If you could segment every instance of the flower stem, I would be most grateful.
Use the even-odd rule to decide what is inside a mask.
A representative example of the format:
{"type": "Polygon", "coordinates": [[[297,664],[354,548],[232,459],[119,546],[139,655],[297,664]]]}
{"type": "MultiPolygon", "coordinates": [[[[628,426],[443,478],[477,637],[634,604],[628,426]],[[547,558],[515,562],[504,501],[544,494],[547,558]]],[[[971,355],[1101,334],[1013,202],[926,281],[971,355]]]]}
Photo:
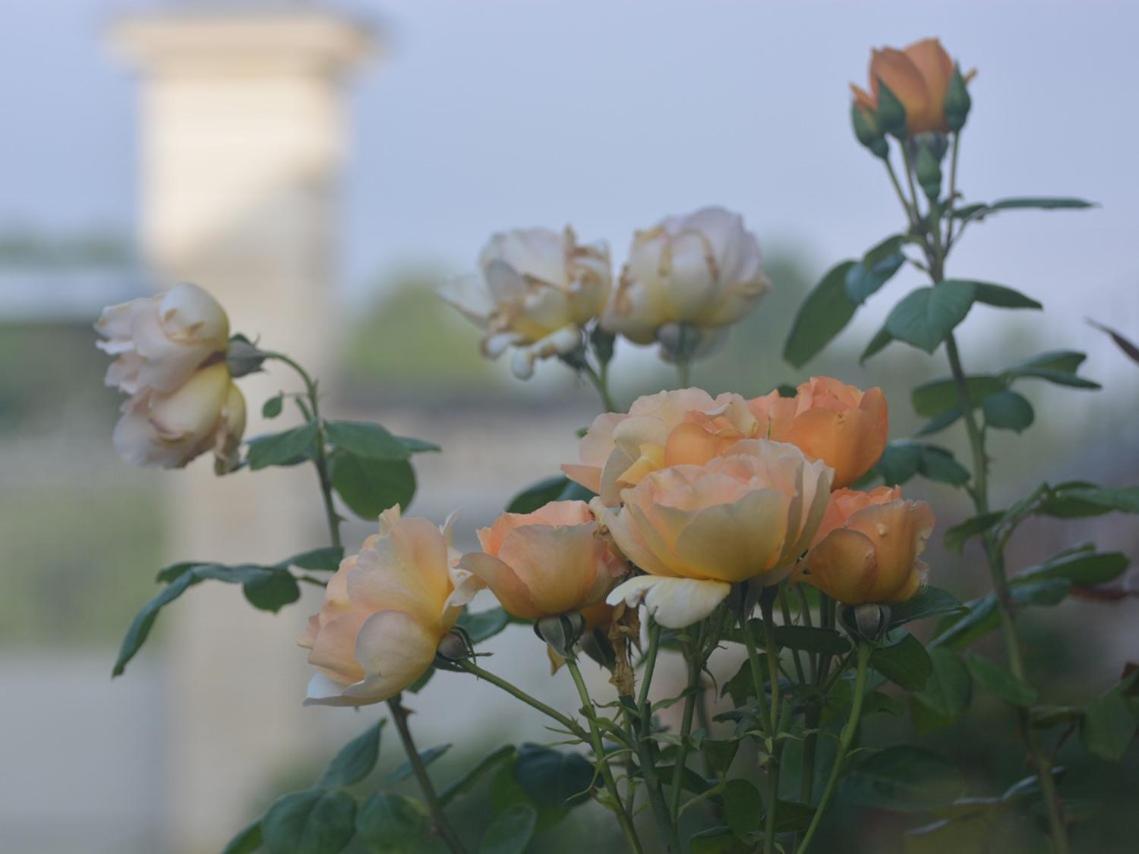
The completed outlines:
{"type": "Polygon", "coordinates": [[[703,668],[704,624],[699,627],[695,643],[685,656],[688,672],[680,735],[680,740],[670,795],[670,811],[675,822],[679,820],[679,807],[684,771],[686,767],[691,732],[698,696],[701,690],[700,679],[703,668]]]}
{"type": "Polygon", "coordinates": [[[796,854],[806,854],[836,787],[844,760],[856,733],[860,719],[869,661],[873,648],[868,644],[859,642],[857,656],[858,662],[850,714],[841,732],[837,753],[818,805],[796,854]]]}
{"type": "Polygon", "coordinates": [[[589,742],[589,734],[574,721],[506,680],[480,667],[470,660],[454,661],[455,666],[459,667],[467,672],[492,684],[560,724],[566,730],[584,742],[589,742]]]}
{"type": "Polygon", "coordinates": [[[679,854],[682,850],[676,825],[672,820],[655,767],[655,761],[649,740],[652,724],[652,717],[649,693],[659,649],[661,625],[648,617],[648,644],[641,684],[637,701],[638,719],[632,723],[634,741],[649,799],[660,836],[665,841],[669,851],[679,854]]]}
{"type": "Polygon", "coordinates": [[[600,372],[587,363],[582,371],[597,391],[606,412],[616,412],[617,408],[611,395],[608,385],[608,365],[601,367],[600,372]]]}
{"type": "Polygon", "coordinates": [[[690,385],[690,357],[677,358],[676,364],[679,388],[688,388],[690,385]]]}
{"type": "Polygon", "coordinates": [[[408,712],[401,702],[398,694],[387,702],[410,766],[426,801],[435,829],[450,851],[460,854],[465,850],[447,820],[441,803],[415,744],[407,722],[408,712]]]}
{"type": "Polygon", "coordinates": [[[766,657],[768,662],[769,678],[771,686],[770,713],[771,717],[771,732],[770,763],[768,773],[768,802],[765,826],[765,854],[771,854],[775,849],[775,831],[781,763],[782,743],[778,738],[780,729],[778,651],[774,636],[773,603],[771,597],[765,596],[761,599],[766,657]]]}
{"type": "Polygon", "coordinates": [[[583,706],[583,711],[590,725],[590,736],[592,748],[599,764],[599,770],[606,788],[614,803],[614,811],[631,850],[640,853],[643,849],[632,821],[622,800],[607,759],[600,730],[597,724],[592,702],[585,682],[574,657],[570,655],[564,660],[574,682],[583,706]]]}

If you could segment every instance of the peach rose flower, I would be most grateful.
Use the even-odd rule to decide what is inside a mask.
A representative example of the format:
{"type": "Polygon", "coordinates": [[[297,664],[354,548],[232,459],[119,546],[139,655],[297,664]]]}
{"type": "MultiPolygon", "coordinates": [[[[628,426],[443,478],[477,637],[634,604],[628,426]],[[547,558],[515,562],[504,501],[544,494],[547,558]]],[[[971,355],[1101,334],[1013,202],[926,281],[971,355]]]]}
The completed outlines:
{"type": "Polygon", "coordinates": [[[113,431],[113,443],[121,458],[135,465],[169,468],[181,467],[205,452],[213,450],[219,472],[229,471],[237,461],[237,454],[246,423],[246,405],[243,395],[231,378],[225,362],[218,362],[195,372],[180,386],[168,393],[145,387],[124,403],[121,416],[113,431]]]}
{"type": "Polygon", "coordinates": [[[747,440],[736,443],[728,454],[701,465],[678,465],[649,473],[637,485],[622,492],[623,507],[616,511],[595,498],[592,506],[624,555],[647,574],[621,583],[606,599],[611,605],[621,601],[632,607],[644,602],[650,615],[665,627],[682,628],[708,616],[729,593],[732,584],[757,579],[766,584],[776,583],[787,575],[811,541],[826,509],[832,472],[823,462],[808,460],[796,446],[765,440],[747,440]]]}
{"type": "Polygon", "coordinates": [[[581,327],[600,314],[609,296],[612,280],[609,247],[603,242],[586,245],[578,244],[573,230],[567,226],[562,233],[543,228],[517,229],[493,235],[479,258],[480,275],[457,278],[441,296],[486,331],[482,343],[483,355],[495,359],[510,347],[516,348],[512,364],[514,375],[524,379],[532,374],[535,360],[570,352],[582,343],[581,327]]]}
{"type": "Polygon", "coordinates": [[[900,488],[881,486],[866,492],[841,489],[834,492],[805,563],[803,579],[838,601],[851,605],[900,602],[910,598],[921,589],[928,567],[919,559],[936,521],[927,502],[903,500],[900,488]]]}
{"type": "Polygon", "coordinates": [[[833,488],[848,487],[877,463],[885,448],[888,435],[888,410],[885,396],[878,387],[864,391],[829,377],[814,377],[799,386],[795,398],[784,398],[776,391],[750,401],[749,406],[759,425],[759,434],[771,439],[795,444],[809,457],[822,460],[835,470],[833,488]]]}
{"type": "MultiPolygon", "coordinates": [[[[602,317],[602,327],[641,345],[660,341],[667,347],[676,336],[678,324],[704,330],[717,330],[739,320],[770,287],[762,268],[762,258],[757,238],[745,228],[742,216],[719,207],[706,207],[686,215],[668,217],[652,228],[636,233],[616,290],[602,317]]],[[[708,349],[715,337],[707,335],[701,349],[708,349]]]]}
{"type": "Polygon", "coordinates": [[[378,533],[367,537],[358,554],[346,557],[328,583],[320,612],[312,617],[298,644],[310,650],[308,661],[318,670],[309,683],[305,705],[361,706],[389,699],[419,679],[432,665],[439,644],[457,620],[462,610],[447,603],[454,589],[453,553],[450,544],[449,524],[440,529],[426,519],[401,516],[398,506],[381,513],[378,533]]]}
{"type": "Polygon", "coordinates": [[[581,501],[553,501],[528,514],[503,513],[492,525],[476,532],[483,552],[464,555],[458,566],[470,573],[456,592],[453,602],[466,604],[478,589],[489,587],[507,612],[518,618],[534,620],[581,610],[602,602],[617,580],[629,572],[626,563],[602,534],[588,505],[581,501]]]}
{"type": "Polygon", "coordinates": [[[901,50],[888,47],[873,51],[869,68],[870,92],[851,84],[856,106],[865,110],[876,112],[881,84],[886,85],[902,104],[906,113],[906,129],[911,135],[926,132],[944,132],[949,129],[945,117],[945,101],[955,69],[955,63],[937,38],[928,38],[909,45],[901,50]]]}
{"type": "Polygon", "coordinates": [[[567,477],[599,495],[604,503],[611,506],[618,505],[620,490],[636,485],[648,474],[661,468],[679,464],[702,464],[730,449],[737,441],[758,436],[760,426],[743,397],[727,392],[714,398],[701,389],[689,388],[663,392],[638,398],[626,413],[605,413],[597,416],[579,444],[579,463],[561,466],[567,477]]]}
{"type": "Polygon", "coordinates": [[[106,383],[132,395],[146,389],[170,393],[186,382],[196,370],[212,357],[225,355],[229,336],[229,320],[223,308],[208,292],[194,284],[182,283],[161,294],[134,300],[105,308],[95,326],[96,331],[107,340],[96,342],[99,348],[115,357],[106,374],[106,383]]]}

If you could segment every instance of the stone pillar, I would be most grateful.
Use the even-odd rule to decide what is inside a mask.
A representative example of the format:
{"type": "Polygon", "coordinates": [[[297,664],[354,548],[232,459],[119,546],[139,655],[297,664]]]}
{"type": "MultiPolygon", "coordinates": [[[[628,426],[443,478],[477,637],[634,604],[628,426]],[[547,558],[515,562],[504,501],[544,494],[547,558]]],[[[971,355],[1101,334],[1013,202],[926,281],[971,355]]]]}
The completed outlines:
{"type": "MultiPolygon", "coordinates": [[[[125,18],[114,29],[115,44],[140,71],[141,247],[159,284],[190,280],[210,290],[228,309],[233,328],[271,348],[286,351],[321,376],[329,365],[340,171],[345,149],[344,77],[371,47],[368,30],[340,16],[308,6],[225,10],[216,6],[125,18]]],[[[276,617],[251,610],[239,588],[207,583],[192,590],[160,618],[167,704],[166,804],[171,851],[218,851],[302,753],[306,743],[301,703],[306,667],[294,640],[312,601],[288,608],[276,617]]],[[[268,563],[327,542],[314,475],[308,467],[214,478],[209,461],[200,460],[183,472],[170,473],[169,558],[268,563]]],[[[299,390],[299,384],[281,365],[241,381],[250,411],[249,435],[289,425],[293,412],[267,424],[260,419],[260,402],[280,389],[299,390]]]]}

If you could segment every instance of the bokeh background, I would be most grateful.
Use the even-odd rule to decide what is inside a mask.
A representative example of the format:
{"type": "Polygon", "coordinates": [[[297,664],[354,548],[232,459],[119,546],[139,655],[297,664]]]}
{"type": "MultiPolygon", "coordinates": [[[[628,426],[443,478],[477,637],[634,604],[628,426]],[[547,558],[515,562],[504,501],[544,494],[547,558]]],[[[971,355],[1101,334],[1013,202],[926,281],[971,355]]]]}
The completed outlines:
{"type": "MultiPolygon", "coordinates": [[[[1012,3],[570,2],[395,0],[384,2],[139,2],[4,0],[0,50],[0,511],[0,851],[11,852],[212,852],[278,793],[305,784],[339,744],[378,712],[300,708],[307,667],[292,638],[317,601],[310,595],[276,617],[250,611],[236,589],[197,588],[160,618],[154,638],[121,679],[109,680],[116,645],[134,611],[154,593],[153,572],[175,559],[272,560],[322,543],[319,503],[310,472],[213,479],[204,460],[182,473],[134,470],[115,458],[109,439],[119,400],[105,387],[91,325],[100,308],[190,276],[223,298],[238,329],[319,368],[330,410],[443,444],[443,455],[419,459],[420,491],[412,510],[439,518],[458,507],[465,542],[521,488],[574,457],[575,431],[596,413],[595,399],[560,364],[547,364],[525,385],[477,355],[477,333],[435,298],[435,287],[470,268],[492,230],[572,223],[584,240],[608,239],[618,263],[634,229],[711,202],[741,211],[764,245],[775,288],[717,356],[695,367],[697,383],[752,395],[817,372],[887,388],[895,437],[916,428],[906,388],[944,372],[939,360],[895,346],[861,368],[854,357],[917,273],[901,273],[808,371],[794,371],[778,356],[795,308],[823,270],[899,229],[900,215],[881,169],[851,138],[846,82],[863,80],[869,48],[938,34],[965,67],[979,68],[961,162],[961,189],[973,201],[1020,194],[1083,195],[1101,206],[1085,213],[1006,213],[971,231],[953,261],[955,273],[1005,283],[1041,298],[1046,310],[1029,318],[976,309],[961,334],[968,368],[1001,367],[1045,349],[1083,349],[1102,393],[1031,389],[1039,420],[1029,434],[994,441],[998,503],[1042,478],[1137,482],[1139,371],[1082,318],[1095,317],[1139,338],[1137,113],[1129,105],[1139,80],[1139,7],[1125,2],[1012,3]]],[[[1076,604],[1026,616],[1033,668],[1049,675],[1056,703],[1104,690],[1139,646],[1139,600],[1076,604]]],[[[499,742],[548,738],[534,720],[463,677],[445,673],[409,701],[422,745],[457,744],[432,770],[444,782],[499,742]]],[[[921,737],[954,753],[981,794],[1024,775],[1009,716],[983,701],[971,722],[921,737]]],[[[1085,538],[1139,556],[1139,535],[1131,522],[1110,516],[1094,525],[1033,524],[1013,548],[1018,567],[1085,538]]],[[[493,665],[554,702],[570,705],[570,686],[548,677],[542,645],[515,626],[495,640],[493,665]]],[[[1064,754],[1074,797],[1135,804],[1135,747],[1122,770],[1064,754]]],[[[672,382],[651,352],[621,345],[614,374],[620,400],[672,382]]],[[[1080,833],[1081,850],[1130,850],[1135,810],[1114,809],[1080,833]]],[[[964,597],[984,588],[976,553],[959,560],[933,548],[934,580],[964,597]]],[[[894,851],[898,820],[883,816],[842,837],[849,850],[894,851]]],[[[968,514],[960,496],[920,485],[946,526],[968,514]]],[[[243,381],[252,408],[293,380],[277,372],[243,381]]],[[[587,809],[574,824],[600,850],[609,844],[587,809]]],[[[561,826],[534,850],[569,850],[578,836],[561,826]]],[[[875,738],[910,738],[909,724],[893,720],[875,738]]],[[[392,742],[385,746],[381,774],[401,762],[392,742]]],[[[480,793],[462,808],[476,821],[480,793]]]]}

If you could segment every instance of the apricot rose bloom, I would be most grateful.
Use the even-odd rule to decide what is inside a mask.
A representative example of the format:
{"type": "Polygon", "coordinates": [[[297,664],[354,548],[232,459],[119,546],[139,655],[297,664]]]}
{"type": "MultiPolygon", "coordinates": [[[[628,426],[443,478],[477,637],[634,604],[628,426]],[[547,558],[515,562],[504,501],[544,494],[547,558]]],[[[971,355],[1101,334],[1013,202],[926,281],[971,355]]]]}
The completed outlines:
{"type": "Polygon", "coordinates": [[[902,104],[906,113],[906,129],[911,135],[926,132],[945,132],[949,129],[945,117],[945,102],[956,65],[937,38],[927,38],[909,45],[901,50],[888,47],[873,51],[869,69],[870,93],[851,83],[856,106],[872,112],[877,109],[881,84],[886,85],[902,104]]]}
{"type": "Polygon", "coordinates": [[[594,498],[593,508],[623,554],[648,575],[634,577],[616,587],[606,600],[612,605],[622,601],[631,607],[644,603],[650,615],[667,628],[682,628],[708,616],[730,591],[732,584],[755,579],[771,585],[785,578],[811,542],[826,509],[832,472],[824,462],[809,460],[793,445],[765,440],[746,440],[735,443],[727,454],[700,465],[677,465],[650,473],[635,486],[622,491],[623,506],[617,511],[594,498]]]}
{"type": "Polygon", "coordinates": [[[900,488],[882,486],[866,492],[841,489],[833,493],[812,547],[805,560],[805,573],[802,578],[836,600],[850,605],[901,602],[915,595],[923,584],[927,569],[920,556],[935,524],[933,513],[926,502],[903,500],[900,488]]]}
{"type": "Polygon", "coordinates": [[[749,407],[760,425],[759,435],[778,441],[789,442],[797,446],[810,458],[822,460],[834,470],[833,488],[847,487],[876,465],[885,448],[888,435],[888,406],[881,388],[872,388],[864,391],[829,377],[814,377],[799,386],[795,397],[785,398],[776,391],[750,401],[749,407]]]}
{"type": "Polygon", "coordinates": [[[401,518],[398,506],[385,511],[379,518],[379,532],[366,538],[359,552],[344,559],[326,587],[324,602],[318,614],[312,616],[298,644],[310,650],[308,661],[318,669],[309,684],[305,705],[361,706],[389,699],[417,680],[432,666],[438,646],[455,623],[462,610],[447,603],[454,589],[453,554],[448,524],[440,529],[428,520],[414,517],[401,518]]]}
{"type": "Polygon", "coordinates": [[[169,393],[180,387],[211,357],[224,356],[229,338],[229,321],[224,309],[207,291],[194,284],[181,283],[163,293],[104,308],[95,326],[96,331],[107,340],[97,342],[97,347],[116,357],[106,373],[106,383],[132,395],[146,389],[169,393]]]}
{"type": "Polygon", "coordinates": [[[505,513],[491,525],[476,532],[483,551],[464,555],[458,566],[470,573],[452,601],[465,604],[481,587],[489,587],[507,612],[522,619],[537,619],[578,611],[602,602],[615,583],[628,572],[628,566],[601,531],[588,505],[582,501],[554,501],[528,514],[505,513]]]}
{"type": "Polygon", "coordinates": [[[581,327],[602,312],[610,293],[612,276],[609,249],[605,243],[578,244],[574,231],[568,226],[560,233],[545,228],[517,229],[493,235],[479,257],[480,275],[458,278],[442,297],[485,330],[482,346],[483,355],[495,359],[510,347],[516,347],[511,370],[523,380],[531,375],[536,360],[570,352],[582,343],[581,327]]]}
{"type": "MultiPolygon", "coordinates": [[[[667,352],[681,324],[701,330],[717,330],[739,320],[770,287],[762,268],[762,258],[757,238],[745,228],[742,216],[719,207],[707,207],[683,216],[670,216],[652,228],[636,233],[617,287],[601,319],[602,327],[641,345],[661,341],[667,352]]],[[[703,336],[705,350],[717,335],[703,336]]]]}
{"type": "Polygon", "coordinates": [[[596,417],[579,445],[579,463],[561,466],[566,476],[599,495],[606,505],[614,506],[620,502],[620,491],[639,483],[646,475],[661,468],[679,464],[701,464],[724,453],[739,440],[760,437],[760,425],[743,397],[726,392],[714,398],[697,387],[656,393],[638,398],[626,413],[605,413],[596,417]]]}

